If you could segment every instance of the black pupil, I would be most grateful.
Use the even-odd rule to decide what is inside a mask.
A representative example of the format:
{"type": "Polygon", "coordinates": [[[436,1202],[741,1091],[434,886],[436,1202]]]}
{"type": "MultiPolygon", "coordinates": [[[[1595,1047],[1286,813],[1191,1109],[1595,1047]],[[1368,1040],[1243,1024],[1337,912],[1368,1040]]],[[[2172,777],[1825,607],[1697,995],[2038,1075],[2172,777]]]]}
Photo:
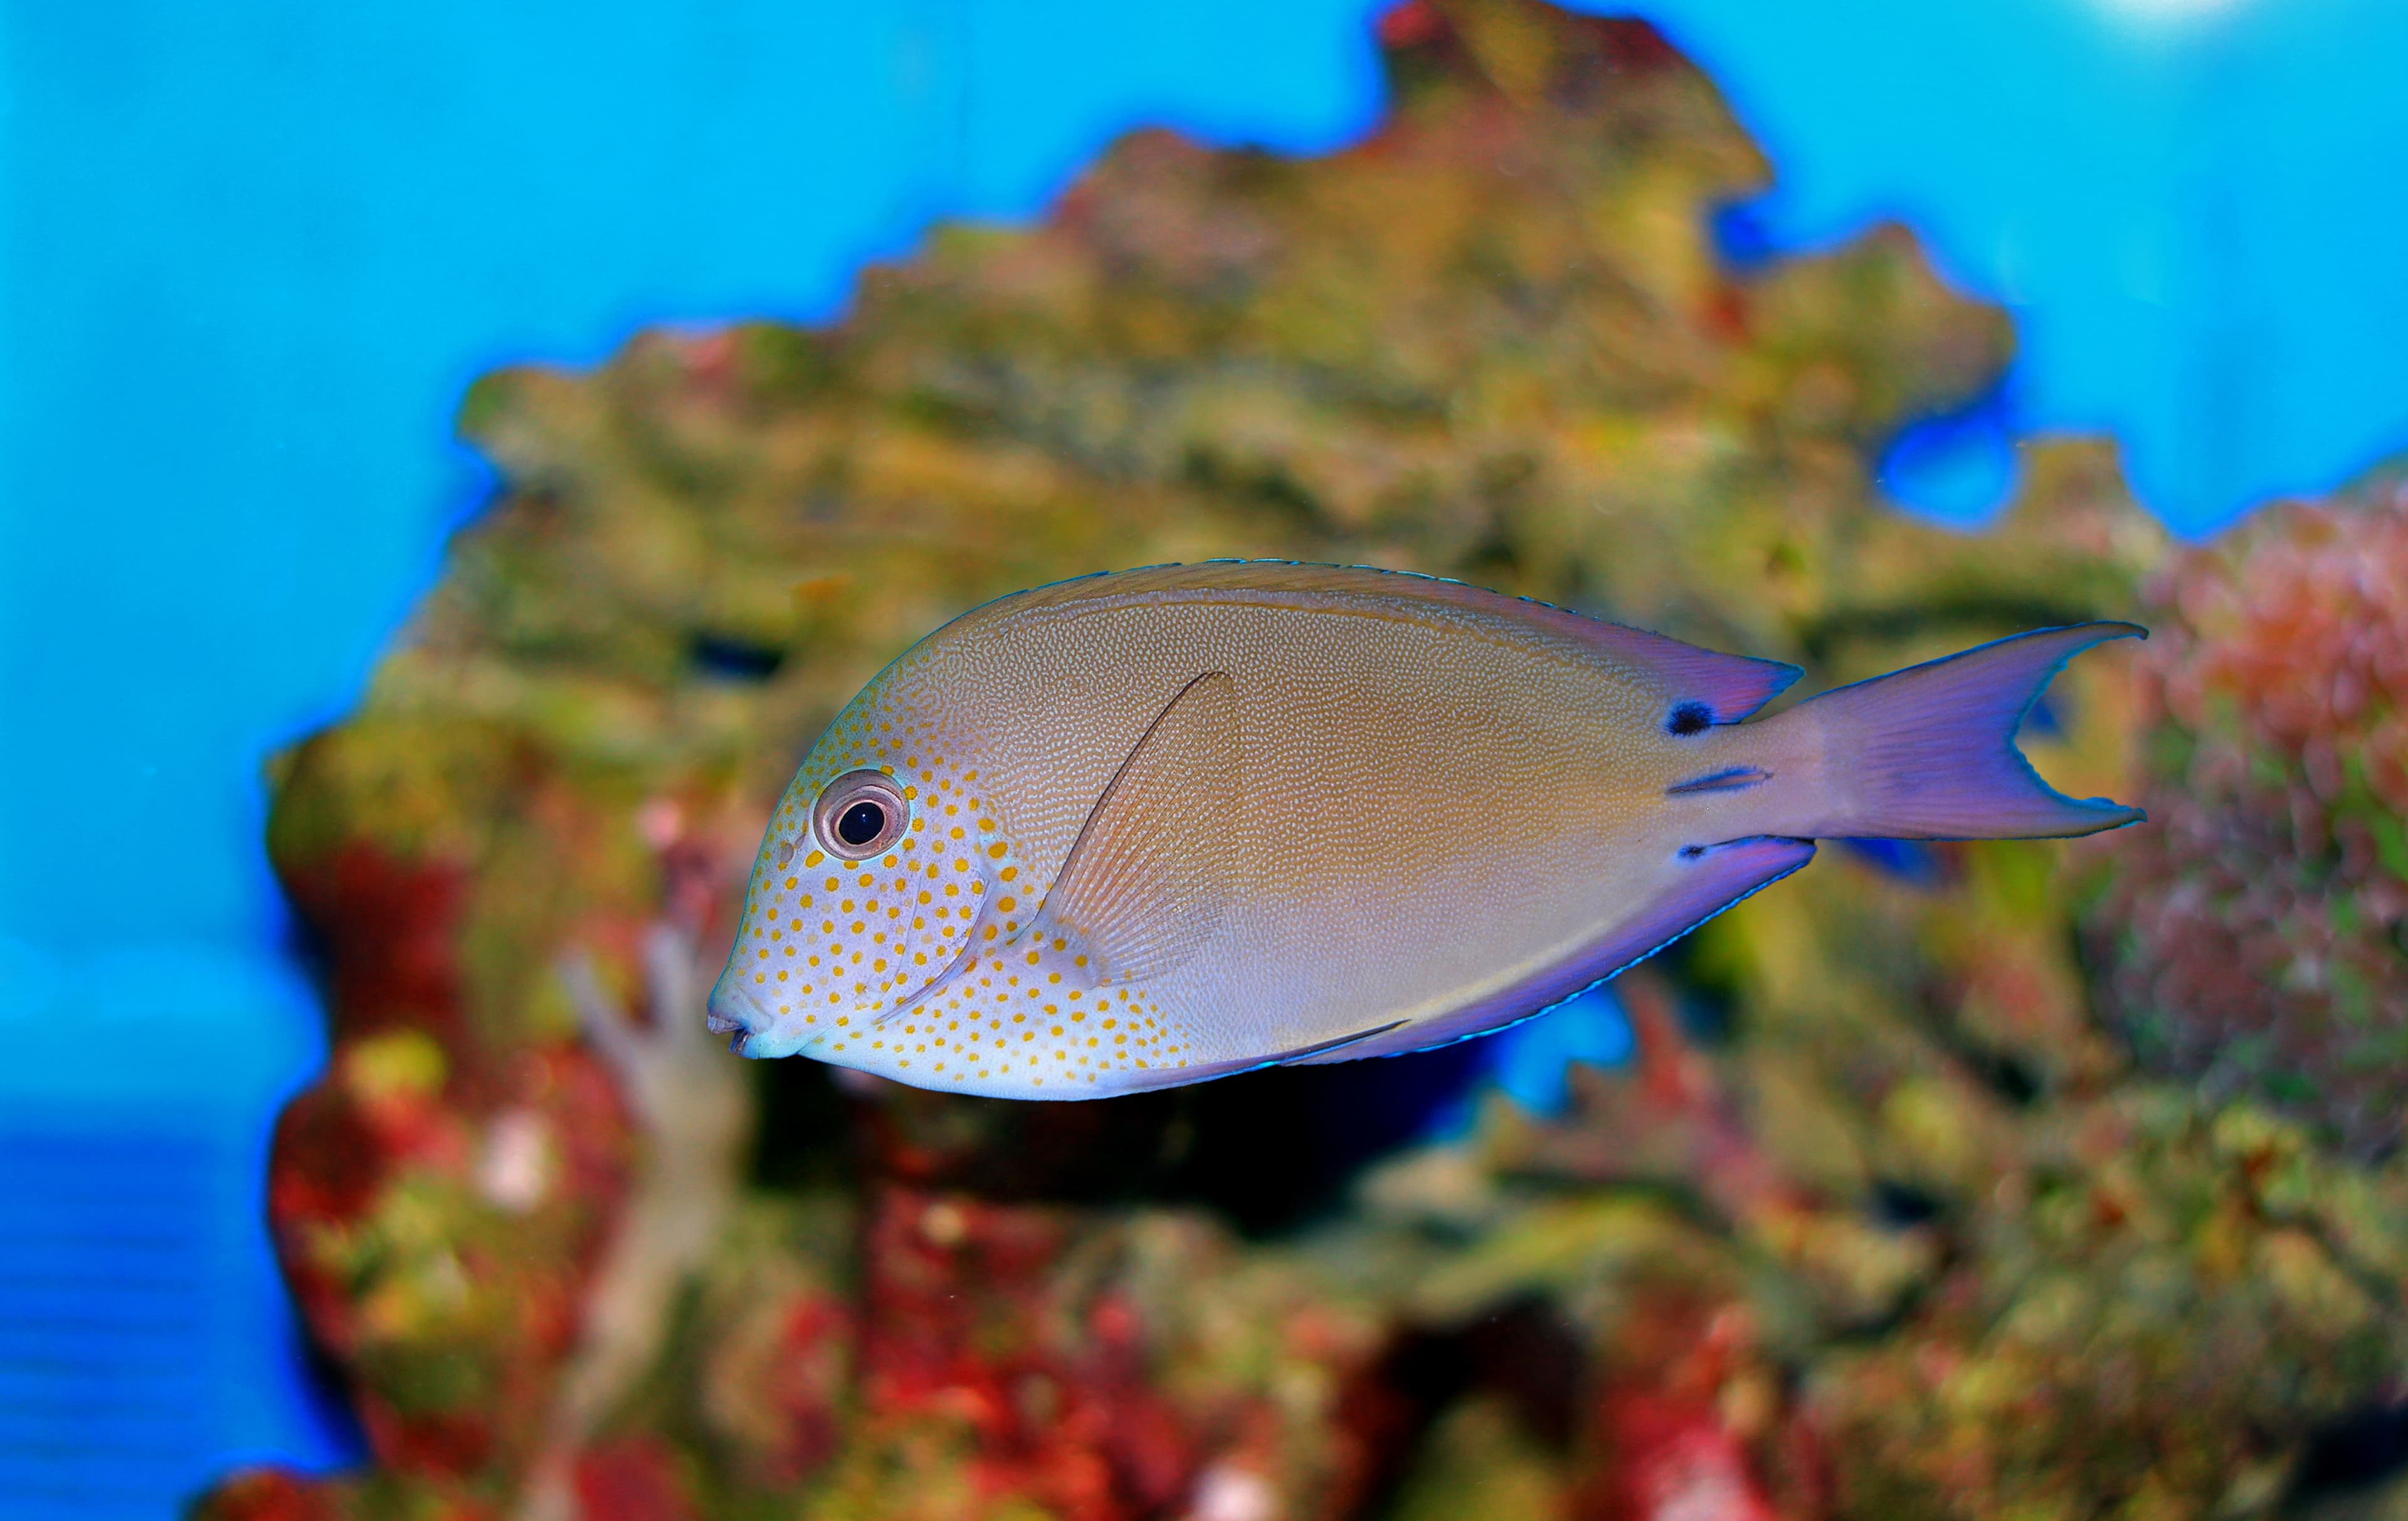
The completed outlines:
{"type": "Polygon", "coordinates": [[[882,806],[874,801],[861,800],[850,805],[839,817],[837,826],[837,833],[840,840],[850,846],[858,847],[867,844],[878,838],[885,826],[886,815],[882,806]]]}

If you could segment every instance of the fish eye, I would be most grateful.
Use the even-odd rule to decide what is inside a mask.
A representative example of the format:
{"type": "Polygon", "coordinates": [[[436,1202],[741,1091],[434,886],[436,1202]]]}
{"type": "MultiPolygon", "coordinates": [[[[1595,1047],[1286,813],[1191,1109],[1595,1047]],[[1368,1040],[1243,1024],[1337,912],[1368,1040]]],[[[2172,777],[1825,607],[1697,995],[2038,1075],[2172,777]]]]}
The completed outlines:
{"type": "Polygon", "coordinates": [[[858,848],[871,843],[884,828],[886,824],[885,811],[880,803],[866,799],[853,804],[839,819],[837,825],[837,834],[843,843],[858,848]]]}
{"type": "Polygon", "coordinates": [[[896,782],[882,771],[864,769],[841,775],[823,791],[814,811],[816,832],[831,853],[847,859],[861,860],[888,849],[900,836],[909,821],[909,805],[896,782]]]}

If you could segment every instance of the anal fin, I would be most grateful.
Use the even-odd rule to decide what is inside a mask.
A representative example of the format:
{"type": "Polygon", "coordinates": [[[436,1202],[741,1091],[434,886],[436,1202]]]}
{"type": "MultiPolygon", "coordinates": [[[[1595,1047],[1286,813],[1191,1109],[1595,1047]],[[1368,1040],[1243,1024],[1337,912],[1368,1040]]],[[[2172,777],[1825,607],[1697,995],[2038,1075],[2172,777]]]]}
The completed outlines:
{"type": "Polygon", "coordinates": [[[1613,976],[1758,891],[1804,866],[1816,853],[1813,841],[1778,837],[1754,837],[1682,849],[1679,868],[1666,890],[1589,942],[1552,965],[1469,1005],[1316,1055],[1287,1058],[1307,1063],[1333,1062],[1425,1050],[1498,1030],[1541,1012],[1613,976]]]}

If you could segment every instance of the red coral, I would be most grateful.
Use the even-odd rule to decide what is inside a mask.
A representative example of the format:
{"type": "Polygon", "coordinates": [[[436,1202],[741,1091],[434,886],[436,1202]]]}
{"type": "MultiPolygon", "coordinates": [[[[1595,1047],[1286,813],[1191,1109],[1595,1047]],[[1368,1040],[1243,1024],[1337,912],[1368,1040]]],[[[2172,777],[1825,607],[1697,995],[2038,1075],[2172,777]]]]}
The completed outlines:
{"type": "Polygon", "coordinates": [[[1375,35],[1382,48],[1395,50],[1418,46],[1430,40],[1445,29],[1445,22],[1437,7],[1428,0],[1406,0],[1381,15],[1375,22],[1375,35]]]}
{"type": "Polygon", "coordinates": [[[1813,1434],[1797,1415],[1783,1409],[1777,1384],[1754,1354],[1752,1322],[1737,1305],[1711,1305],[1678,1292],[1659,1292],[1643,1297],[1629,1315],[1593,1403],[1590,1475],[1575,1495],[1574,1521],[1659,1521],[1709,1516],[1720,1521],[1807,1521],[1829,1514],[1829,1489],[1813,1434]]]}
{"type": "Polygon", "coordinates": [[[517,1462],[543,1419],[558,1368],[577,1337],[585,1285],[626,1178],[630,1135],[618,1092],[589,1053],[566,1045],[529,1050],[486,1084],[545,1136],[554,1169],[544,1199],[506,1223],[478,1191],[477,1141],[492,1116],[455,1109],[442,1086],[362,1086],[356,1040],[338,1049],[329,1080],[296,1100],[284,1116],[271,1159],[270,1218],[300,1308],[314,1335],[347,1365],[419,1369],[444,1361],[480,1370],[453,1396],[429,1406],[423,1371],[363,1376],[357,1399],[362,1421],[379,1461],[404,1473],[466,1480],[517,1462]],[[446,1252],[461,1295],[482,1306],[455,1330],[445,1322],[380,1324],[367,1320],[373,1287],[386,1275],[419,1270],[378,1241],[377,1207],[392,1188],[408,1185],[423,1198],[449,1198],[457,1216],[446,1252]],[[475,1347],[451,1344],[459,1335],[475,1336],[475,1347]]]}
{"type": "Polygon", "coordinates": [[[761,1393],[777,1418],[782,1439],[778,1445],[776,1470],[768,1477],[771,1484],[790,1484],[809,1475],[834,1456],[841,1438],[839,1403],[846,1369],[842,1356],[852,1339],[851,1316],[844,1307],[818,1296],[796,1302],[789,1311],[771,1370],[774,1382],[761,1393]]]}
{"type": "Polygon", "coordinates": [[[686,1489],[676,1452],[658,1438],[635,1436],[610,1442],[582,1454],[576,1467],[575,1485],[581,1521],[683,1521],[699,1514],[686,1489]]]}
{"type": "Polygon", "coordinates": [[[356,839],[319,860],[280,862],[280,875],[295,906],[325,946],[329,964],[332,1020],[337,1039],[404,1027],[424,1030],[455,1048],[463,1032],[463,983],[456,958],[456,939],[469,882],[466,872],[449,866],[423,866],[404,862],[356,839]]]}
{"type": "Polygon", "coordinates": [[[2114,884],[2095,929],[2111,1004],[2145,1059],[2220,1089],[2251,1088],[2326,1125],[2362,1152],[2394,1145],[2408,1101],[2408,1072],[2396,1058],[2408,1031],[2408,840],[2400,821],[2408,805],[2408,490],[2390,487],[2338,503],[2275,508],[2217,546],[2185,554],[2154,590],[2160,633],[2146,652],[2140,690],[2149,715],[2150,827],[2116,843],[2114,884]]]}
{"type": "Polygon", "coordinates": [[[408,1474],[449,1480],[474,1476],[494,1459],[499,1445],[494,1412],[487,1409],[442,1411],[402,1411],[377,1392],[363,1393],[358,1411],[371,1448],[380,1464],[408,1474]]]}
{"type": "Polygon", "coordinates": [[[281,1224],[313,1221],[342,1225],[357,1216],[380,1189],[388,1172],[388,1158],[377,1134],[354,1105],[340,1092],[321,1085],[297,1096],[280,1118],[273,1144],[276,1164],[271,1170],[269,1199],[270,1218],[281,1224]]]}
{"type": "Polygon", "coordinates": [[[195,1513],[196,1521],[339,1521],[341,1508],[337,1496],[323,1483],[284,1470],[259,1469],[241,1471],[225,1480],[195,1513]]]}
{"type": "Polygon", "coordinates": [[[1049,1207],[1008,1206],[891,1185],[877,1192],[866,1230],[863,1356],[863,1398],[874,1416],[941,1413],[965,1420],[976,1436],[975,1474],[983,1493],[1025,1495],[1072,1521],[1105,1521],[1160,1511],[1186,1489],[1196,1464],[1196,1437],[1152,1387],[1139,1314],[1125,1299],[1107,1292],[1082,1306],[1058,1303],[1061,1259],[1075,1239],[1070,1216],[1049,1207]]]}
{"type": "Polygon", "coordinates": [[[1635,17],[1601,17],[1589,20],[1587,24],[1594,29],[1612,65],[1624,72],[1649,72],[1688,67],[1687,61],[1653,23],[1635,17]]]}

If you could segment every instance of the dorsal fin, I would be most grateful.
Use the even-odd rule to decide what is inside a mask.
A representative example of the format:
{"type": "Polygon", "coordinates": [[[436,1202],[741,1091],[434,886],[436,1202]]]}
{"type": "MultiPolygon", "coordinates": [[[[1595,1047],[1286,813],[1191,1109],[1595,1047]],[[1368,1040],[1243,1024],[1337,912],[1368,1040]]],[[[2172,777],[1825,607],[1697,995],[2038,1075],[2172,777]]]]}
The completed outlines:
{"type": "Polygon", "coordinates": [[[1716,725],[1743,720],[1799,678],[1798,667],[1711,651],[1662,635],[1604,621],[1540,601],[1412,572],[1268,560],[1225,560],[1088,575],[1015,594],[963,615],[966,620],[1086,610],[1144,599],[1254,595],[1284,601],[1432,606],[1498,620],[1656,674],[1673,703],[1702,702],[1716,725]]]}
{"type": "Polygon", "coordinates": [[[1238,809],[1240,753],[1234,683],[1226,673],[1210,672],[1194,679],[1166,706],[1107,787],[1084,824],[1029,933],[1073,937],[1100,961],[1105,977],[1125,983],[1161,976],[1192,956],[1219,926],[1231,892],[1233,869],[1226,846],[1238,809]]]}

